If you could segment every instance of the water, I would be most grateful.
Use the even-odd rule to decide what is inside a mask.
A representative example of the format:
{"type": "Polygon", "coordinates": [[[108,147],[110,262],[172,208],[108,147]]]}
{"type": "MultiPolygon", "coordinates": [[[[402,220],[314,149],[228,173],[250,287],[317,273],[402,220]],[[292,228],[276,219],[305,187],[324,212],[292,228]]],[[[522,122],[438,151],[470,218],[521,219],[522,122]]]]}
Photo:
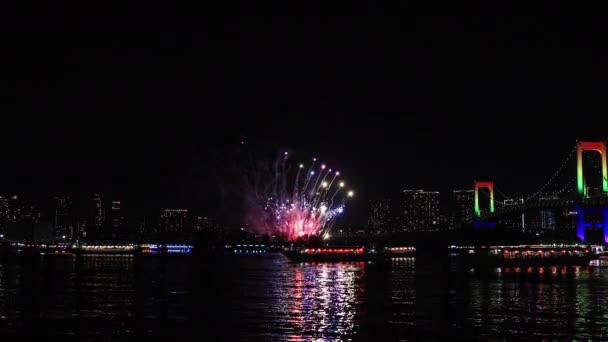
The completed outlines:
{"type": "Polygon", "coordinates": [[[0,334],[11,337],[41,335],[89,341],[139,340],[143,337],[201,338],[205,340],[268,340],[272,341],[345,340],[371,340],[380,341],[419,340],[606,339],[608,335],[608,268],[595,267],[498,268],[485,271],[461,268],[438,256],[396,260],[390,265],[367,263],[335,263],[291,264],[280,254],[199,260],[181,256],[47,256],[11,259],[0,262],[0,334]]]}

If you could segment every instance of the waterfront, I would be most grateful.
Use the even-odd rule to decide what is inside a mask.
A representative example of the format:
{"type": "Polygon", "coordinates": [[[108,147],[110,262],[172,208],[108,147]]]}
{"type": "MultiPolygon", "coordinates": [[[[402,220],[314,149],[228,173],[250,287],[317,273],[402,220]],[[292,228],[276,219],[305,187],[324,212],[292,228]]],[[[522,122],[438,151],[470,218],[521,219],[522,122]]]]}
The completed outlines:
{"type": "Polygon", "coordinates": [[[437,255],[395,259],[390,265],[360,262],[338,263],[289,263],[281,253],[263,255],[200,259],[187,256],[79,255],[53,255],[12,258],[0,262],[0,334],[7,336],[25,336],[38,335],[73,337],[83,340],[125,340],[156,336],[190,336],[221,340],[421,340],[522,339],[605,339],[608,332],[608,269],[600,267],[495,268],[485,271],[460,268],[437,255]]]}

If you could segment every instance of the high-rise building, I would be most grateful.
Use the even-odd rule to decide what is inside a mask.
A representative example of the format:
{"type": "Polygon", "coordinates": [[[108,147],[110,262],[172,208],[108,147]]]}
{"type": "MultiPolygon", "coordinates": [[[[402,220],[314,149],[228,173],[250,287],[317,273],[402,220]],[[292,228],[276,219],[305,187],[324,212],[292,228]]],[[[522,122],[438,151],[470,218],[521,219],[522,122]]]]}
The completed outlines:
{"type": "Polygon", "coordinates": [[[453,215],[453,224],[455,228],[459,228],[465,225],[471,224],[473,222],[474,214],[474,190],[453,190],[453,202],[454,206],[453,215]]]}
{"type": "Polygon", "coordinates": [[[555,211],[551,210],[541,210],[540,213],[540,228],[544,230],[555,230],[556,228],[557,216],[555,211]]]}
{"type": "Polygon", "coordinates": [[[136,232],[139,237],[147,237],[154,233],[152,228],[149,223],[147,218],[145,217],[144,217],[137,221],[136,226],[136,232]]]}
{"type": "Polygon", "coordinates": [[[40,218],[40,212],[37,207],[32,204],[27,202],[22,199],[17,199],[17,196],[13,196],[11,203],[9,204],[10,210],[10,218],[9,216],[10,223],[21,223],[25,222],[32,223],[38,222],[40,218]]]}
{"type": "Polygon", "coordinates": [[[0,234],[3,234],[2,235],[6,232],[7,226],[10,222],[10,208],[9,199],[3,196],[0,196],[0,234]]]}
{"type": "Polygon", "coordinates": [[[93,201],[94,205],[93,212],[93,225],[98,229],[102,228],[106,222],[106,211],[104,205],[103,199],[103,195],[98,193],[93,193],[93,201]]]}
{"type": "Polygon", "coordinates": [[[163,232],[176,232],[181,233],[185,231],[188,209],[165,209],[161,211],[160,220],[160,226],[163,232]]]}
{"type": "Polygon", "coordinates": [[[70,236],[70,227],[73,223],[71,220],[71,207],[72,203],[70,197],[66,195],[55,196],[55,213],[53,229],[55,238],[60,239],[64,239],[70,236]]]}
{"type": "Polygon", "coordinates": [[[122,226],[123,224],[123,217],[121,211],[121,201],[117,200],[115,200],[111,202],[110,215],[110,221],[112,228],[118,228],[122,226]]]}
{"type": "Polygon", "coordinates": [[[439,195],[439,191],[409,190],[403,190],[403,217],[403,231],[430,231],[440,229],[439,195]]]}
{"type": "Polygon", "coordinates": [[[14,195],[9,198],[9,213],[8,222],[11,223],[17,223],[21,218],[21,210],[23,206],[22,199],[15,195],[14,195]]]}
{"type": "Polygon", "coordinates": [[[88,220],[86,219],[79,219],[77,223],[75,231],[73,232],[74,236],[74,238],[86,238],[87,236],[87,232],[90,228],[90,224],[88,220]]]}
{"type": "Polygon", "coordinates": [[[381,199],[383,200],[370,201],[370,212],[367,225],[368,233],[373,234],[388,233],[392,232],[393,228],[391,225],[390,212],[390,208],[391,204],[389,199],[381,199]]]}
{"type": "Polygon", "coordinates": [[[194,220],[194,231],[199,232],[209,232],[217,230],[217,226],[213,220],[209,217],[205,216],[197,216],[194,220]]]}
{"type": "MultiPolygon", "coordinates": [[[[523,212],[519,213],[515,213],[510,215],[506,215],[501,218],[501,220],[505,225],[522,232],[526,231],[526,214],[523,212]]],[[[505,199],[502,204],[502,205],[506,207],[511,206],[515,206],[520,205],[524,203],[524,198],[518,198],[516,199],[505,199]]]]}
{"type": "MultiPolygon", "coordinates": [[[[555,230],[557,225],[557,214],[555,210],[540,210],[540,229],[545,230],[555,230]]],[[[557,200],[560,198],[557,196],[539,196],[539,200],[557,200]]]]}

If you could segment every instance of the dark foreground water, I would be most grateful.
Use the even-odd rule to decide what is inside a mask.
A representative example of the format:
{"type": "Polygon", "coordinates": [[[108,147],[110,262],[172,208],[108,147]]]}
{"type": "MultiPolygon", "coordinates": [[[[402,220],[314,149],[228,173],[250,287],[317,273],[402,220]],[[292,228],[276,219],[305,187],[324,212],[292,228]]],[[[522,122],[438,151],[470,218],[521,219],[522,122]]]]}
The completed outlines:
{"type": "Polygon", "coordinates": [[[608,339],[608,267],[507,268],[484,271],[460,268],[439,257],[433,256],[396,260],[390,265],[363,263],[335,263],[291,264],[280,253],[262,256],[196,260],[189,257],[129,256],[44,256],[0,261],[0,332],[3,337],[42,335],[91,341],[138,340],[167,336],[177,340],[184,337],[207,341],[216,340],[262,340],[285,341],[316,340],[423,340],[602,339],[608,339]]]}

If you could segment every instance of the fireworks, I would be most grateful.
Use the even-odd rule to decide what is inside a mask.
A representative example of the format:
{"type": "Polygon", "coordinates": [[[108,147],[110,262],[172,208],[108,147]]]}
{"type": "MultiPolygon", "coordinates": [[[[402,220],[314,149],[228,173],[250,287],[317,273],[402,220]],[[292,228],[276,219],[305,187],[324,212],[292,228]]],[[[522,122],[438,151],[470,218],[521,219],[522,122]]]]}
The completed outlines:
{"type": "Polygon", "coordinates": [[[318,165],[315,157],[307,167],[304,163],[290,165],[288,152],[284,152],[281,158],[275,162],[271,168],[259,166],[255,173],[248,178],[247,201],[247,219],[252,229],[258,233],[279,236],[291,241],[319,236],[327,237],[329,231],[336,220],[345,210],[346,201],[354,196],[354,191],[346,189],[346,183],[340,178],[340,172],[332,169],[326,164],[318,165]]]}

